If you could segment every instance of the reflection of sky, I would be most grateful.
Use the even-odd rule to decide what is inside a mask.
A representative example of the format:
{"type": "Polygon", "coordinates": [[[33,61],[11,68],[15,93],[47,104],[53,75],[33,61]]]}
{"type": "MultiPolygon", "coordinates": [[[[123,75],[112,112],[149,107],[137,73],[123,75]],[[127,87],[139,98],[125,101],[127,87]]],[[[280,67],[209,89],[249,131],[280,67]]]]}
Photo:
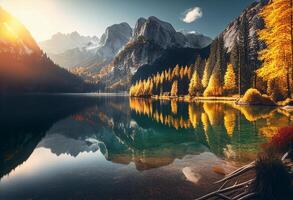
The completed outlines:
{"type": "Polygon", "coordinates": [[[140,182],[147,188],[157,187],[154,182],[166,179],[172,180],[175,177],[176,184],[185,184],[189,186],[189,182],[197,185],[197,187],[202,187],[207,181],[214,180],[220,176],[212,172],[212,166],[219,165],[224,165],[224,162],[213,154],[208,152],[197,155],[188,155],[181,159],[176,159],[172,164],[154,169],[141,172],[136,170],[133,162],[128,165],[116,164],[106,160],[103,155],[99,150],[95,152],[82,152],[75,157],[66,154],[62,154],[58,156],[52,153],[50,149],[40,147],[35,149],[27,161],[26,161],[9,174],[3,177],[0,183],[0,198],[5,197],[16,199],[22,198],[41,197],[48,194],[53,195],[59,192],[65,192],[70,191],[74,194],[74,188],[79,187],[81,191],[86,186],[85,190],[96,191],[95,187],[100,188],[96,192],[102,194],[113,186],[113,191],[117,190],[119,194],[119,188],[127,187],[130,191],[139,189],[142,185],[133,184],[137,181],[140,182]],[[132,183],[127,180],[132,179],[132,183]],[[129,189],[127,184],[131,184],[129,189]]]}
{"type": "Polygon", "coordinates": [[[29,158],[29,159],[19,166],[8,175],[4,177],[1,181],[2,183],[11,182],[18,182],[24,179],[35,178],[44,178],[49,177],[53,174],[65,169],[69,171],[79,167],[82,165],[87,166],[87,164],[99,163],[105,159],[99,151],[95,152],[83,152],[79,153],[76,157],[66,154],[62,154],[58,156],[50,151],[52,150],[41,147],[36,149],[29,158]]]}

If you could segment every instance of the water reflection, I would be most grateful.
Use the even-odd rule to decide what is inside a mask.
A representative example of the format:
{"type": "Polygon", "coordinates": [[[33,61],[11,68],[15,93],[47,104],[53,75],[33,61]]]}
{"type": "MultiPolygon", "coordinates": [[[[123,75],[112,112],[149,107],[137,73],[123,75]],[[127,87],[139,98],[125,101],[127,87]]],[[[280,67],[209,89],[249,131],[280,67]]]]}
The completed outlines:
{"type": "Polygon", "coordinates": [[[98,97],[87,95],[70,95],[58,96],[27,96],[19,98],[2,98],[0,118],[2,126],[0,145],[0,199],[78,199],[82,198],[94,199],[98,197],[102,199],[133,199],[148,198],[159,199],[175,191],[174,199],[183,198],[193,198],[207,192],[207,184],[217,179],[221,176],[213,172],[213,168],[223,168],[224,171],[254,159],[259,149],[259,145],[265,142],[275,128],[292,123],[292,116],[277,109],[253,107],[240,107],[230,103],[220,103],[208,102],[191,104],[173,101],[158,101],[134,98],[120,97],[98,97]]]}
{"type": "Polygon", "coordinates": [[[238,161],[244,161],[248,159],[253,159],[259,149],[259,144],[266,142],[267,138],[271,137],[278,127],[287,125],[293,122],[290,114],[285,114],[278,109],[273,107],[259,107],[239,106],[230,102],[225,103],[213,102],[204,102],[191,104],[173,101],[154,101],[137,98],[131,98],[129,103],[135,120],[145,116],[154,123],[173,128],[183,133],[191,129],[195,133],[197,142],[207,145],[211,151],[217,155],[238,161]]]}

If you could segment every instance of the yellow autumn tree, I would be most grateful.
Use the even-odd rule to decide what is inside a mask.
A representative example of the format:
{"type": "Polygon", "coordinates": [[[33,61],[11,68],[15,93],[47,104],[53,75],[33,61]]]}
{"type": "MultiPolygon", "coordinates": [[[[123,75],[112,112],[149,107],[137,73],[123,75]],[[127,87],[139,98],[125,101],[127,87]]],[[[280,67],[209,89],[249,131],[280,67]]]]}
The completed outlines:
{"type": "Polygon", "coordinates": [[[194,96],[202,90],[202,86],[200,78],[197,70],[196,69],[191,79],[189,86],[189,94],[190,96],[194,96]]]}
{"type": "Polygon", "coordinates": [[[172,73],[172,78],[178,77],[179,75],[179,73],[180,69],[178,63],[173,70],[172,73]]]}
{"type": "Polygon", "coordinates": [[[185,67],[181,66],[179,74],[180,74],[180,79],[183,79],[184,75],[184,68],[185,67]]]}
{"type": "Polygon", "coordinates": [[[259,38],[266,43],[267,48],[264,49],[259,52],[259,57],[262,62],[262,66],[257,72],[258,76],[262,77],[264,80],[268,81],[274,79],[278,79],[283,77],[287,77],[288,96],[290,93],[293,69],[292,68],[293,61],[292,55],[293,49],[292,12],[292,0],[273,0],[261,10],[260,16],[264,19],[265,24],[265,28],[259,31],[258,32],[259,38]]]}
{"type": "Polygon", "coordinates": [[[220,77],[219,73],[214,73],[212,74],[207,87],[205,90],[203,95],[206,97],[209,96],[221,96],[223,91],[221,84],[220,77]]]}
{"type": "Polygon", "coordinates": [[[202,81],[202,85],[205,89],[207,87],[209,82],[208,67],[209,59],[207,63],[206,61],[206,63],[203,74],[202,81]]]}
{"type": "Polygon", "coordinates": [[[178,81],[174,81],[171,88],[171,96],[177,96],[178,92],[178,81]]]}
{"type": "Polygon", "coordinates": [[[189,80],[192,78],[193,70],[191,65],[188,69],[187,75],[189,80]]]}
{"type": "Polygon", "coordinates": [[[231,92],[237,88],[236,79],[236,77],[233,66],[232,64],[228,64],[226,74],[225,72],[224,81],[224,90],[231,92]]]}

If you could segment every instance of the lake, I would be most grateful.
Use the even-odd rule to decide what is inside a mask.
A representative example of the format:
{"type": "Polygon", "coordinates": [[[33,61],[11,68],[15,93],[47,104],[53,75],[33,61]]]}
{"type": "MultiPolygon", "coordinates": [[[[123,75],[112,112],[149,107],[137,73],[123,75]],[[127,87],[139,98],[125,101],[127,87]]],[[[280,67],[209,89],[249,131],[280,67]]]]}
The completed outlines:
{"type": "Polygon", "coordinates": [[[237,106],[232,103],[209,102],[191,103],[140,99],[123,96],[103,96],[87,94],[69,95],[29,95],[1,97],[0,104],[1,139],[0,144],[0,199],[8,200],[45,199],[175,199],[193,199],[208,192],[216,187],[213,182],[223,177],[223,174],[255,159],[258,153],[276,130],[280,127],[293,124],[293,116],[281,109],[270,107],[259,107],[237,106]]]}

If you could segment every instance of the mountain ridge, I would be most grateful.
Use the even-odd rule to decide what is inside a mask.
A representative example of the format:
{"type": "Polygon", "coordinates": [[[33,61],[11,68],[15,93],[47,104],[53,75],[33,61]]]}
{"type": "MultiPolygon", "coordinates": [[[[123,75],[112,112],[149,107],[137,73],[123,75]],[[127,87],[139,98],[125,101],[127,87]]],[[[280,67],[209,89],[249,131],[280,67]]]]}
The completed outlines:
{"type": "Polygon", "coordinates": [[[15,18],[8,13],[4,9],[0,8],[0,82],[0,93],[27,92],[66,92],[83,91],[87,86],[80,78],[73,74],[72,74],[56,65],[44,54],[35,41],[28,30],[15,18]]]}

